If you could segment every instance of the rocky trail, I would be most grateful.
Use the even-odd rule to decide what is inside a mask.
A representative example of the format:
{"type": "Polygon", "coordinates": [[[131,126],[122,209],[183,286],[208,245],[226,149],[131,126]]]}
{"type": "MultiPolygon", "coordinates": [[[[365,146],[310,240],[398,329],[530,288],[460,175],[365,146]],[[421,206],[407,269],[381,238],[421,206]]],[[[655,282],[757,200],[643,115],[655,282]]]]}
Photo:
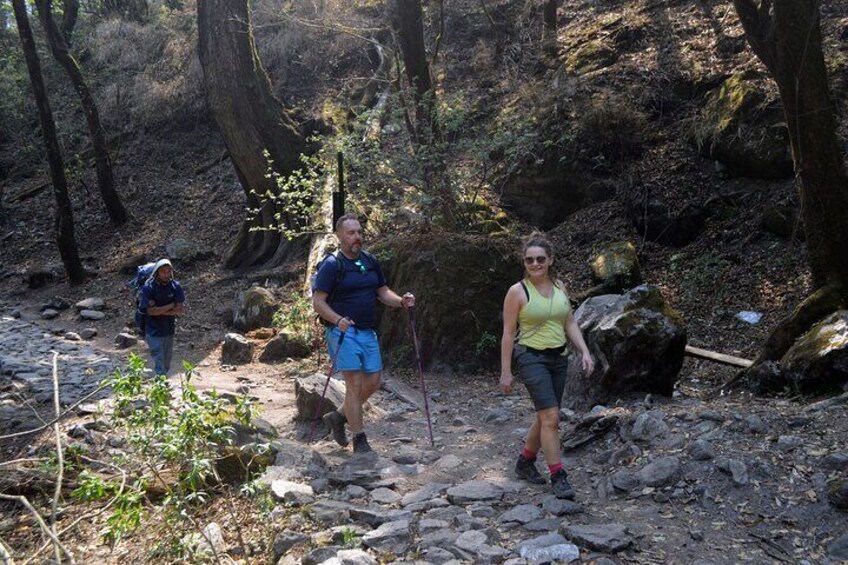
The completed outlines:
{"type": "MultiPolygon", "coordinates": [[[[276,463],[263,474],[276,502],[268,517],[275,537],[253,548],[258,562],[284,563],[465,562],[543,563],[555,560],[588,563],[838,563],[848,559],[848,519],[845,487],[835,488],[848,472],[848,452],[842,440],[848,432],[848,396],[821,402],[757,398],[738,393],[708,398],[708,387],[684,372],[672,398],[649,397],[629,398],[579,414],[563,408],[561,428],[566,467],[577,493],[576,502],[554,499],[547,485],[538,486],[515,480],[511,469],[531,419],[531,404],[522,391],[505,397],[497,391],[495,378],[427,373],[436,446],[430,446],[424,414],[417,406],[414,375],[390,375],[373,400],[366,419],[374,455],[354,455],[325,438],[308,446],[309,425],[296,421],[295,382],[307,383],[315,364],[221,366],[212,354],[198,365],[197,387],[251,395],[263,409],[262,418],[278,431],[276,463]]],[[[4,433],[34,428],[47,418],[52,401],[52,351],[58,352],[60,403],[69,406],[94,390],[100,380],[121,365],[125,354],[67,332],[52,334],[47,320],[16,318],[7,311],[0,317],[0,412],[4,433]]],[[[96,408],[88,401],[61,423],[65,441],[92,455],[120,453],[123,442],[100,418],[111,411],[108,395],[101,391],[103,399],[96,408]]],[[[90,538],[76,548],[82,563],[144,562],[137,543],[111,551],[96,540],[96,524],[91,525],[90,538]]],[[[238,522],[210,518],[204,530],[220,554],[236,553],[238,522]]],[[[4,459],[36,452],[39,441],[3,445],[4,459]]],[[[19,519],[12,515],[0,520],[0,531],[13,529],[19,519]]]]}

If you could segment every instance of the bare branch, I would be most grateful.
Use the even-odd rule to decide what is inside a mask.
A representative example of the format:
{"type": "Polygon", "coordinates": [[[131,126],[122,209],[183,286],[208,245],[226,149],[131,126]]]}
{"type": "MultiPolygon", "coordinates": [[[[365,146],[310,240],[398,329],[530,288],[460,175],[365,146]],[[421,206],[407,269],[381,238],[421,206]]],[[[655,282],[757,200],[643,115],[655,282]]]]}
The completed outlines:
{"type": "MultiPolygon", "coordinates": [[[[123,493],[126,487],[127,475],[123,469],[109,462],[94,460],[84,456],[80,456],[81,459],[90,463],[100,464],[108,466],[116,470],[122,475],[121,484],[116,494],[106,505],[94,512],[84,514],[78,518],[66,527],[59,531],[58,535],[62,535],[73,528],[81,522],[90,520],[102,514],[112,506],[123,493]]],[[[25,561],[20,565],[27,565],[33,561],[37,556],[49,547],[52,544],[48,541],[37,550],[25,561]]]]}
{"type": "Polygon", "coordinates": [[[9,495],[0,493],[0,500],[6,500],[20,503],[32,514],[38,523],[41,529],[50,539],[52,543],[60,549],[68,557],[69,561],[72,565],[76,564],[73,554],[59,540],[54,532],[50,529],[41,516],[25,496],[9,495]]]}
{"type": "Polygon", "coordinates": [[[4,440],[24,436],[43,431],[62,419],[73,411],[78,406],[91,398],[109,386],[103,383],[90,393],[73,404],[64,412],[57,417],[42,426],[33,429],[0,436],[0,440],[4,440]]]}
{"type": "MultiPolygon", "coordinates": [[[[56,518],[58,507],[59,499],[61,495],[64,470],[64,462],[62,444],[60,430],[58,421],[61,415],[59,395],[58,364],[58,352],[53,351],[53,369],[52,374],[54,407],[56,418],[54,425],[54,429],[56,444],[58,469],[57,474],[57,479],[52,504],[50,525],[55,535],[56,527],[56,518]]],[[[54,553],[57,563],[61,563],[61,555],[58,546],[54,546],[54,553]]]]}

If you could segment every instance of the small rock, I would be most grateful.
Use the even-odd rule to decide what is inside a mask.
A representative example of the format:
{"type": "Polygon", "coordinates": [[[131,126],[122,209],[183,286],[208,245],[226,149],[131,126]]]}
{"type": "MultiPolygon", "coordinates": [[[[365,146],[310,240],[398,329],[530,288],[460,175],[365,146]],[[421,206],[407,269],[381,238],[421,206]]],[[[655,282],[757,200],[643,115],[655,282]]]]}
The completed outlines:
{"type": "Polygon", "coordinates": [[[689,532],[691,538],[696,541],[703,541],[704,539],[704,534],[702,530],[696,529],[691,529],[689,532]]]}
{"type": "Polygon", "coordinates": [[[777,448],[782,451],[790,451],[795,449],[804,445],[804,440],[798,436],[786,435],[782,435],[778,437],[777,448]]]}
{"type": "Polygon", "coordinates": [[[504,492],[501,487],[491,482],[478,480],[479,481],[469,481],[447,489],[447,498],[454,504],[464,504],[483,501],[493,501],[500,500],[503,496],[504,492]]]}
{"type": "Polygon", "coordinates": [[[679,459],[675,457],[661,457],[649,463],[638,472],[637,475],[641,482],[648,486],[653,487],[665,486],[670,485],[677,481],[681,473],[681,467],[679,459]]]}
{"type": "Polygon", "coordinates": [[[747,467],[744,462],[734,459],[729,459],[724,458],[717,460],[716,465],[717,468],[731,475],[734,483],[738,486],[743,486],[749,484],[749,477],[747,467]]]}
{"type": "Polygon", "coordinates": [[[81,340],[81,336],[77,333],[73,332],[65,332],[63,336],[63,338],[69,341],[79,341],[81,340]]]}
{"type": "Polygon", "coordinates": [[[221,362],[227,364],[235,365],[239,364],[250,363],[253,356],[254,344],[242,335],[235,333],[228,333],[225,336],[221,352],[221,362]]]}
{"type": "Polygon", "coordinates": [[[702,439],[697,439],[691,443],[688,449],[688,453],[693,459],[701,461],[709,460],[714,458],[716,454],[712,445],[709,441],[702,439]]]}
{"type": "Polygon", "coordinates": [[[133,346],[138,343],[138,338],[132,334],[126,333],[119,333],[115,338],[114,342],[117,348],[121,349],[125,349],[133,346]]]}
{"type": "Polygon", "coordinates": [[[700,419],[720,423],[724,422],[725,418],[719,412],[712,410],[706,410],[700,414],[700,419]]]}
{"type": "Polygon", "coordinates": [[[274,496],[279,500],[297,505],[309,504],[314,498],[314,492],[311,486],[284,480],[276,480],[271,483],[271,490],[274,496]]]}
{"type": "Polygon", "coordinates": [[[390,505],[396,504],[401,500],[402,496],[393,490],[380,487],[382,488],[377,488],[371,491],[371,500],[379,504],[390,505]]]}
{"type": "Polygon", "coordinates": [[[97,321],[102,319],[105,317],[105,313],[101,311],[95,310],[81,310],[79,313],[79,317],[84,320],[97,321]]]}
{"type": "Polygon", "coordinates": [[[664,421],[664,416],[662,412],[658,411],[651,411],[640,414],[637,418],[634,424],[631,432],[634,438],[646,441],[650,441],[663,436],[669,431],[669,427],[664,421]]]}
{"type": "Polygon", "coordinates": [[[56,310],[48,308],[41,312],[41,315],[42,319],[49,320],[55,319],[59,316],[59,312],[56,310]]]}
{"type": "Polygon", "coordinates": [[[77,302],[75,306],[77,311],[81,313],[86,310],[97,311],[103,310],[105,306],[105,301],[100,298],[87,298],[83,300],[78,302],[77,302]]]}
{"type": "Polygon", "coordinates": [[[766,428],[765,424],[761,417],[755,414],[746,417],[744,421],[745,421],[746,427],[747,432],[753,434],[759,434],[765,432],[766,428]]]}
{"type": "Polygon", "coordinates": [[[848,471],[848,452],[839,452],[830,454],[823,459],[821,465],[826,469],[835,470],[848,471]]]}
{"type": "Polygon", "coordinates": [[[531,504],[519,504],[498,517],[498,521],[502,523],[517,522],[521,524],[525,524],[537,520],[542,517],[542,510],[536,506],[531,504]]]}
{"type": "Polygon", "coordinates": [[[511,410],[501,407],[488,410],[483,416],[482,418],[482,422],[501,424],[509,422],[512,418],[513,415],[511,410]]]}
{"type": "Polygon", "coordinates": [[[613,523],[608,524],[572,525],[563,525],[562,532],[566,538],[582,547],[586,547],[592,550],[608,553],[614,553],[626,549],[632,545],[633,539],[627,532],[624,525],[613,523]]]}
{"type": "Polygon", "coordinates": [[[80,331],[80,335],[83,340],[90,340],[99,334],[95,328],[86,328],[80,331]]]}
{"type": "Polygon", "coordinates": [[[848,510],[848,480],[837,480],[828,488],[828,499],[833,506],[841,510],[848,510]]]}
{"type": "Polygon", "coordinates": [[[559,499],[552,495],[549,495],[544,498],[542,502],[543,509],[547,512],[555,516],[563,516],[581,513],[583,510],[579,503],[569,500],[559,499]]]}

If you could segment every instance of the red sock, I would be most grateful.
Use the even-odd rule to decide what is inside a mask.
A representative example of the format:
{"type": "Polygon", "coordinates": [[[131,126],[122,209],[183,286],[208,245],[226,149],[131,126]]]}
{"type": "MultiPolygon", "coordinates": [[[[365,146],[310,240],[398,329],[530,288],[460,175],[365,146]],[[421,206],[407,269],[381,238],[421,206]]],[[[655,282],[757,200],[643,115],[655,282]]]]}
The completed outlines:
{"type": "Polygon", "coordinates": [[[551,475],[553,475],[558,472],[564,469],[562,462],[558,462],[552,465],[549,465],[549,470],[551,475]]]}
{"type": "Polygon", "coordinates": [[[525,447],[522,451],[521,456],[527,460],[532,461],[536,459],[536,452],[533,452],[529,450],[525,447]]]}

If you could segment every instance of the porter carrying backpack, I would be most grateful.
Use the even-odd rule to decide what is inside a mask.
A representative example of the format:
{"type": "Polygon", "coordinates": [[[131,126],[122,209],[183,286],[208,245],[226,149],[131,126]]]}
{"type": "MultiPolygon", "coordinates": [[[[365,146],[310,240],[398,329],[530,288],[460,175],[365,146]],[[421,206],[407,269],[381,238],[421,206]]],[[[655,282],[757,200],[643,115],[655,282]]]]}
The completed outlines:
{"type": "Polygon", "coordinates": [[[141,298],[141,290],[144,285],[152,276],[156,262],[151,262],[143,265],[139,265],[136,270],[136,276],[126,284],[134,298],[134,317],[137,327],[143,336],[146,330],[146,313],[141,311],[139,307],[141,298]]]}

